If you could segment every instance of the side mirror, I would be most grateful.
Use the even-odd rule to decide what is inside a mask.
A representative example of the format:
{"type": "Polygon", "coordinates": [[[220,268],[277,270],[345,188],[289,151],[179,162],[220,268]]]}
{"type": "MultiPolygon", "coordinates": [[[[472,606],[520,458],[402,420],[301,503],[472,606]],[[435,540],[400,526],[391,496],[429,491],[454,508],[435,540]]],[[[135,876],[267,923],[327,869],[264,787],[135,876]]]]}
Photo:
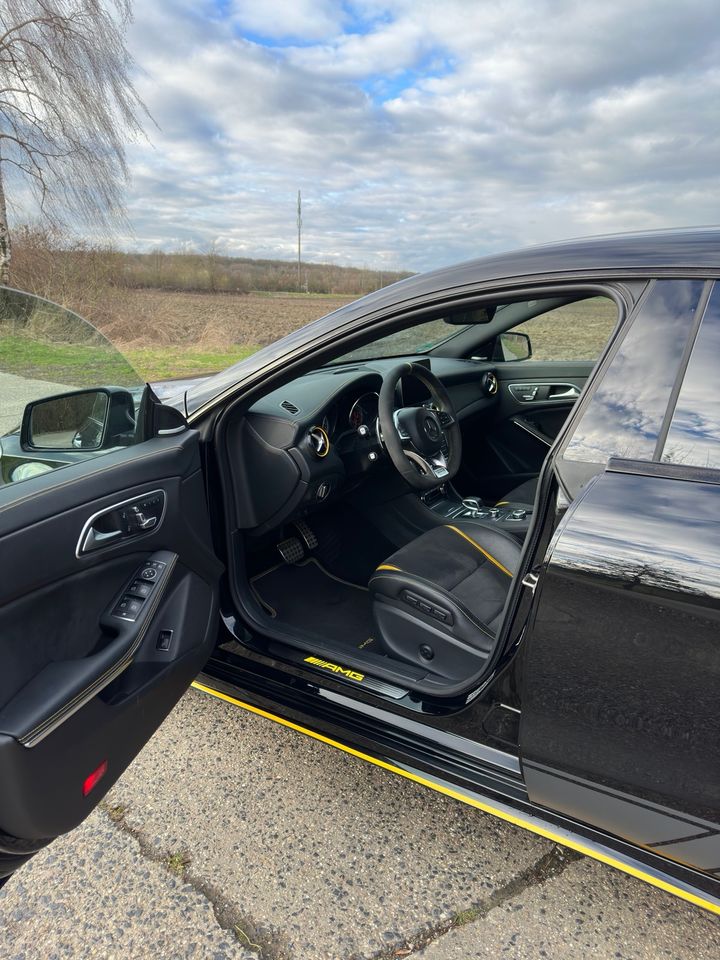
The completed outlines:
{"type": "Polygon", "coordinates": [[[40,399],[27,404],[24,411],[21,429],[21,446],[23,450],[68,451],[86,451],[107,449],[132,443],[135,431],[135,409],[132,395],[126,390],[119,388],[99,388],[90,390],[84,390],[40,399]]]}
{"type": "Polygon", "coordinates": [[[525,333],[507,331],[498,335],[495,342],[495,346],[492,359],[496,361],[513,361],[529,359],[532,355],[532,347],[529,335],[525,333]]]}

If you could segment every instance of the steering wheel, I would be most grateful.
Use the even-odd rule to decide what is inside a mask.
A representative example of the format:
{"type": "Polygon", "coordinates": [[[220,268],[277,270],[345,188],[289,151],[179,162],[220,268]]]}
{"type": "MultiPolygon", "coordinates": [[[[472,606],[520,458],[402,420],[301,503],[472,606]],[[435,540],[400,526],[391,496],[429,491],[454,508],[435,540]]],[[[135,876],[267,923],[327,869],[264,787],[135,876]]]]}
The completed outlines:
{"type": "Polygon", "coordinates": [[[405,362],[392,369],[384,378],[379,396],[378,414],[381,437],[394,466],[411,486],[424,490],[438,486],[455,476],[461,463],[461,433],[448,392],[439,380],[424,366],[417,363],[405,362]],[[422,382],[430,392],[432,406],[413,406],[396,408],[396,389],[401,378],[413,376],[422,382]]]}

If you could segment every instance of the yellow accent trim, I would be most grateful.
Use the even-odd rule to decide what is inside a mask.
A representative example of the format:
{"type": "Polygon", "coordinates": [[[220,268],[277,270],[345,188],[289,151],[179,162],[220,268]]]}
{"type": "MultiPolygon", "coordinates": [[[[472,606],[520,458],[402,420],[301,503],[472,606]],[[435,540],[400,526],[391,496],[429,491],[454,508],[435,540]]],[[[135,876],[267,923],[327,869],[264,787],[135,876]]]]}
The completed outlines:
{"type": "Polygon", "coordinates": [[[594,849],[563,834],[559,833],[527,820],[518,815],[496,807],[441,784],[435,783],[415,773],[364,753],[326,736],[223,693],[194,680],[192,687],[240,708],[303,734],[428,788],[474,807],[507,822],[569,848],[646,882],[689,902],[720,915],[720,904],[712,902],[661,879],[594,849]]]}
{"type": "Polygon", "coordinates": [[[389,564],[382,564],[376,568],[376,571],[385,570],[400,572],[402,572],[400,568],[396,566],[389,564]]]}
{"type": "Polygon", "coordinates": [[[319,425],[315,425],[310,428],[310,430],[319,430],[323,435],[325,439],[327,446],[325,452],[323,453],[316,451],[315,452],[318,457],[323,458],[327,456],[330,452],[331,444],[329,437],[327,433],[323,427],[319,425]]]}
{"type": "Polygon", "coordinates": [[[445,525],[458,534],[471,544],[498,568],[507,575],[512,578],[513,574],[501,563],[471,538],[458,528],[452,525],[445,525]]]}
{"type": "Polygon", "coordinates": [[[365,678],[364,674],[357,672],[334,663],[314,656],[309,656],[304,658],[304,662],[312,664],[322,668],[330,670],[335,673],[345,676],[358,682],[362,682],[365,678]]]}
{"type": "Polygon", "coordinates": [[[511,502],[507,501],[498,501],[495,506],[498,506],[507,505],[511,502]]]}

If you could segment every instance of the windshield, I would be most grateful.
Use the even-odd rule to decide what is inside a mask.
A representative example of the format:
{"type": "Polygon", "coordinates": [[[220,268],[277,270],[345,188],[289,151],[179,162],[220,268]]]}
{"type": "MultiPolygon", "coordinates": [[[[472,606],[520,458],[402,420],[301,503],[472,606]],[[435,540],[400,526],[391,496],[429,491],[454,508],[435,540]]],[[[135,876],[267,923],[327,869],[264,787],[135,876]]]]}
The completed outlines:
{"type": "Polygon", "coordinates": [[[333,360],[331,364],[337,364],[390,357],[423,354],[463,332],[470,324],[459,325],[442,318],[422,323],[377,339],[361,347],[355,349],[333,360]]]}

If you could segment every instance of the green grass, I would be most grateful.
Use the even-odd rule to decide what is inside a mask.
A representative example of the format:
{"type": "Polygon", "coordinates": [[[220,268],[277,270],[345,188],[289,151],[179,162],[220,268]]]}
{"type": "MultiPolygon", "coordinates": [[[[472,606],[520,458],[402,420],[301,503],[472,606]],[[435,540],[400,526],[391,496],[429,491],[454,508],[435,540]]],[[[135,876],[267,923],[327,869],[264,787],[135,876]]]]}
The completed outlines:
{"type": "Polygon", "coordinates": [[[58,343],[20,335],[0,336],[0,371],[34,379],[40,379],[70,386],[135,385],[141,380],[157,380],[216,372],[254,353],[257,346],[230,346],[225,349],[207,350],[183,347],[145,347],[125,350],[127,359],[113,348],[93,345],[58,343]]]}
{"type": "Polygon", "coordinates": [[[128,348],[125,353],[130,363],[145,380],[151,381],[217,372],[253,354],[259,348],[255,346],[230,346],[220,350],[205,351],[192,348],[170,347],[146,347],[135,349],[128,348]]]}
{"type": "Polygon", "coordinates": [[[164,863],[169,870],[179,876],[183,876],[186,868],[191,862],[189,855],[181,851],[169,852],[164,859],[164,863]]]}
{"type": "Polygon", "coordinates": [[[455,914],[452,920],[452,926],[455,927],[463,926],[475,921],[481,914],[481,910],[476,907],[472,907],[455,914]]]}
{"type": "Polygon", "coordinates": [[[34,379],[41,379],[71,386],[97,386],[102,384],[131,385],[137,383],[137,378],[127,361],[112,348],[93,345],[58,343],[40,340],[21,335],[9,335],[0,338],[0,371],[34,379]]]}

